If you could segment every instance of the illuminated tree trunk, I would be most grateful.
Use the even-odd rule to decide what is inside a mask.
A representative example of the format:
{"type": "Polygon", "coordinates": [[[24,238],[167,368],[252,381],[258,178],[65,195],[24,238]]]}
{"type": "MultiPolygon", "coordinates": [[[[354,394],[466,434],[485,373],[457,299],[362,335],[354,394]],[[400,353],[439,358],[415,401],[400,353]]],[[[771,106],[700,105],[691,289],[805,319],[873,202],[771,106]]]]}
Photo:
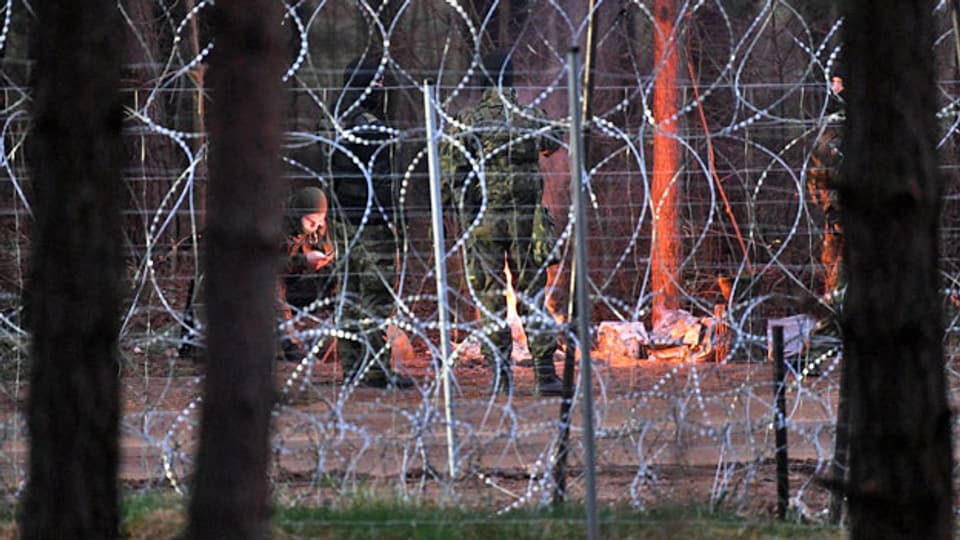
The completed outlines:
{"type": "Polygon", "coordinates": [[[190,506],[189,538],[259,539],[269,536],[268,482],[269,424],[274,392],[272,370],[276,349],[275,314],[276,259],[280,236],[281,199],[285,189],[280,179],[280,147],[282,104],[282,33],[280,4],[269,0],[249,0],[217,3],[212,21],[217,47],[211,60],[209,80],[212,91],[210,112],[210,210],[205,259],[208,320],[207,374],[194,491],[190,506]]]}
{"type": "Polygon", "coordinates": [[[843,312],[844,360],[850,388],[850,461],[848,495],[851,539],[911,538],[953,538],[953,455],[951,446],[952,414],[947,395],[943,349],[941,277],[938,271],[939,223],[943,185],[937,165],[937,96],[934,78],[932,9],[924,2],[849,2],[844,5],[844,54],[848,75],[842,182],[839,186],[848,286],[843,312]]]}
{"type": "Polygon", "coordinates": [[[20,534],[23,539],[67,538],[86,539],[111,539],[119,536],[119,492],[117,482],[119,414],[118,343],[123,267],[123,249],[120,208],[123,199],[120,84],[124,34],[115,2],[40,2],[35,5],[37,22],[33,28],[31,55],[33,59],[33,126],[27,150],[33,182],[34,217],[27,308],[28,325],[32,335],[28,419],[30,442],[29,478],[20,516],[20,534]]]}
{"type": "Polygon", "coordinates": [[[656,0],[654,9],[655,19],[654,57],[656,62],[653,107],[654,118],[657,125],[653,140],[653,174],[651,194],[654,214],[653,221],[653,245],[651,263],[652,314],[654,322],[660,320],[666,310],[677,308],[679,304],[678,277],[678,262],[680,254],[680,240],[677,216],[678,201],[679,145],[676,139],[677,129],[677,90],[678,56],[677,43],[673,38],[676,4],[675,0],[656,0]]]}

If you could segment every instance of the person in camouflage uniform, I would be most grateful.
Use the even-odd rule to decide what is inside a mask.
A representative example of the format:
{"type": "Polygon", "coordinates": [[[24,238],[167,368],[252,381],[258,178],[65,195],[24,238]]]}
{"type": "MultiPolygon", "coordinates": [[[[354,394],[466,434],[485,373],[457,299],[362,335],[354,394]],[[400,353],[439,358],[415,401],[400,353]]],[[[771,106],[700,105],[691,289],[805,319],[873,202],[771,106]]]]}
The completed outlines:
{"type": "MultiPolygon", "coordinates": [[[[479,298],[482,312],[503,322],[507,317],[505,264],[509,271],[517,297],[517,310],[522,319],[536,373],[537,389],[541,395],[562,395],[562,384],[556,373],[553,357],[558,345],[555,325],[545,308],[545,290],[547,282],[547,267],[558,262],[551,253],[554,243],[552,218],[542,202],[543,182],[539,167],[539,157],[549,155],[559,148],[560,131],[556,129],[534,133],[547,125],[545,111],[520,105],[513,84],[513,71],[509,56],[499,51],[484,57],[481,76],[482,96],[478,105],[462,110],[456,117],[454,138],[458,143],[444,143],[442,159],[446,188],[458,207],[465,231],[475,224],[467,242],[467,274],[472,289],[479,298]],[[482,173],[478,176],[470,163],[471,159],[481,167],[482,173]]],[[[488,333],[481,345],[485,359],[494,373],[495,390],[509,391],[512,385],[511,349],[513,340],[507,324],[487,323],[488,333]]]]}
{"type": "Polygon", "coordinates": [[[391,315],[395,302],[396,260],[399,241],[394,222],[394,181],[392,175],[393,136],[384,116],[383,69],[374,58],[354,59],[346,68],[343,75],[344,90],[339,105],[341,128],[336,139],[341,148],[334,148],[330,162],[336,236],[343,245],[347,258],[345,270],[340,274],[341,292],[345,294],[345,304],[340,327],[361,339],[339,338],[338,347],[345,380],[375,387],[410,388],[414,383],[411,378],[394,373],[389,364],[391,352],[384,334],[383,321],[391,315]]]}
{"type": "MultiPolygon", "coordinates": [[[[821,262],[824,268],[824,297],[829,305],[833,303],[832,297],[842,293],[845,283],[841,261],[843,242],[843,236],[840,224],[840,207],[837,188],[843,155],[841,151],[842,133],[842,112],[827,115],[827,123],[823,128],[811,155],[811,165],[808,171],[807,188],[810,201],[818,206],[823,214],[824,224],[821,253],[821,262]]],[[[843,78],[838,72],[831,77],[831,92],[838,97],[843,91],[843,78]]]]}
{"type": "Polygon", "coordinates": [[[278,292],[277,296],[279,307],[286,325],[286,335],[281,337],[281,347],[286,360],[299,362],[307,355],[299,340],[294,334],[292,307],[303,308],[318,299],[330,295],[333,279],[328,266],[334,259],[334,247],[328,233],[327,221],[328,201],[323,191],[315,187],[306,187],[297,191],[288,199],[283,220],[284,240],[282,249],[283,257],[283,268],[277,282],[278,292]]]}
{"type": "MultiPolygon", "coordinates": [[[[280,250],[279,270],[276,299],[279,313],[284,323],[293,319],[292,306],[301,308],[330,293],[333,280],[328,264],[334,260],[334,250],[328,234],[326,217],[328,205],[327,198],[320,188],[309,187],[298,190],[287,200],[282,227],[284,237],[280,250]]],[[[201,334],[206,326],[204,276],[201,272],[199,277],[191,282],[183,317],[184,325],[178,350],[182,357],[196,357],[201,334]]],[[[300,341],[294,334],[295,328],[288,323],[279,337],[282,359],[294,362],[302,361],[307,354],[300,341]]]]}
{"type": "Polygon", "coordinates": [[[823,215],[823,227],[820,259],[824,270],[824,293],[814,309],[817,314],[815,325],[808,339],[806,356],[796,368],[807,376],[820,374],[820,363],[841,350],[841,335],[840,316],[846,286],[842,261],[843,237],[840,221],[841,208],[837,190],[840,179],[840,173],[843,156],[841,149],[843,112],[836,105],[843,102],[840,94],[844,91],[842,74],[839,70],[832,73],[830,88],[831,107],[811,155],[811,161],[806,181],[806,186],[810,202],[819,207],[823,215]]]}

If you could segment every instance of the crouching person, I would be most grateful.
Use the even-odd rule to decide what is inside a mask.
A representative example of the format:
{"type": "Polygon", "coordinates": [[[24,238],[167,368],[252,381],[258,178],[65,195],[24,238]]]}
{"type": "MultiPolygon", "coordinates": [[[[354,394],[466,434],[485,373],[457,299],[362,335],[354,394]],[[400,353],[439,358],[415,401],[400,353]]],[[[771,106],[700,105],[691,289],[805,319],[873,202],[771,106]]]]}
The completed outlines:
{"type": "Polygon", "coordinates": [[[334,282],[328,265],[335,259],[334,249],[328,233],[327,222],[328,201],[323,191],[315,187],[306,187],[295,192],[288,200],[284,217],[283,267],[277,282],[279,308],[283,318],[284,334],[280,336],[282,353],[285,360],[298,362],[306,358],[307,352],[300,339],[296,337],[293,308],[304,308],[328,295],[334,282]]]}
{"type": "MultiPolygon", "coordinates": [[[[308,354],[301,342],[295,335],[293,308],[305,308],[319,298],[326,297],[333,287],[334,279],[328,267],[334,259],[334,249],[327,230],[327,198],[319,188],[309,187],[297,191],[288,199],[284,216],[283,230],[285,235],[281,251],[280,274],[277,281],[277,302],[284,329],[280,337],[281,352],[283,360],[300,362],[308,354]]],[[[204,277],[202,273],[190,282],[181,322],[182,326],[178,352],[181,358],[192,358],[202,362],[203,338],[206,326],[204,277]]]]}

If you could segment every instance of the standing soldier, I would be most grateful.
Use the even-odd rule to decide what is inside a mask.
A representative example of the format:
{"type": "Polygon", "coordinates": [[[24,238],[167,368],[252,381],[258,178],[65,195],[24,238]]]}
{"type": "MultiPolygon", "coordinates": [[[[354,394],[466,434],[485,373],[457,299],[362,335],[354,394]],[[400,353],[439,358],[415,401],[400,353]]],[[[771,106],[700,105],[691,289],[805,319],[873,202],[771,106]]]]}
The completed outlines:
{"type": "Polygon", "coordinates": [[[845,291],[845,280],[842,260],[843,236],[840,221],[840,207],[837,189],[840,181],[840,170],[843,157],[841,150],[843,113],[836,104],[842,104],[843,78],[839,71],[835,71],[830,78],[830,109],[811,155],[811,163],[806,181],[809,198],[822,210],[824,223],[821,253],[821,262],[824,268],[824,293],[819,303],[817,322],[810,337],[809,353],[814,362],[803,367],[803,372],[812,375],[819,374],[819,364],[828,352],[840,350],[841,327],[839,317],[845,291]]]}
{"type": "Polygon", "coordinates": [[[343,242],[348,259],[339,280],[345,299],[341,328],[357,337],[338,338],[340,358],[346,382],[375,387],[411,388],[414,382],[411,378],[394,373],[389,364],[391,356],[384,326],[395,304],[396,263],[398,239],[394,223],[394,182],[392,176],[393,135],[384,117],[383,67],[372,57],[359,57],[346,66],[343,76],[344,92],[339,103],[340,119],[337,141],[341,146],[334,149],[330,163],[336,236],[343,242]]]}
{"type": "Polygon", "coordinates": [[[558,345],[555,324],[545,308],[545,290],[547,282],[547,267],[559,261],[551,257],[553,245],[552,219],[542,202],[543,182],[539,167],[539,157],[550,155],[559,148],[559,129],[541,131],[547,124],[545,111],[520,105],[513,84],[513,67],[508,55],[498,50],[484,57],[481,76],[482,96],[479,104],[461,111],[455,119],[456,143],[445,143],[442,161],[450,190],[461,211],[464,224],[469,227],[478,219],[467,244],[468,278],[473,291],[479,297],[481,313],[498,321],[486,325],[490,330],[481,345],[484,356],[494,375],[494,391],[509,392],[512,387],[511,349],[512,339],[510,325],[498,323],[507,319],[505,266],[509,271],[517,297],[517,310],[522,319],[535,369],[537,391],[542,395],[562,395],[562,383],[556,373],[553,357],[558,345]],[[469,159],[480,165],[480,176],[473,170],[469,159]]]}
{"type": "MultiPolygon", "coordinates": [[[[823,214],[824,224],[821,253],[821,262],[824,268],[824,301],[829,306],[837,305],[845,283],[841,261],[843,242],[843,236],[840,224],[840,208],[837,190],[841,165],[843,156],[841,150],[843,112],[834,112],[826,117],[827,123],[822,128],[811,157],[811,165],[808,172],[807,189],[811,202],[819,206],[823,214]]],[[[831,78],[831,100],[841,100],[840,95],[844,90],[842,73],[835,71],[831,78]]]]}

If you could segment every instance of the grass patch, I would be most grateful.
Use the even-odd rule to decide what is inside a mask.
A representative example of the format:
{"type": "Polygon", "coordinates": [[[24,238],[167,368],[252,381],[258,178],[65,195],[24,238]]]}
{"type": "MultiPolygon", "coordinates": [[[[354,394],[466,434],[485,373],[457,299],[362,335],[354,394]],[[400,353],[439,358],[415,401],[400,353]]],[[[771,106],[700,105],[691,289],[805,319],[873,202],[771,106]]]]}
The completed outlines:
{"type": "MultiPolygon", "coordinates": [[[[520,510],[501,515],[482,510],[417,506],[370,501],[340,509],[299,507],[279,509],[275,521],[284,538],[357,539],[479,540],[493,538],[531,539],[562,539],[587,537],[583,507],[571,506],[533,510],[520,510]]],[[[641,513],[629,508],[603,508],[598,515],[601,537],[620,540],[678,538],[690,539],[747,538],[839,539],[844,537],[843,531],[837,528],[774,522],[748,521],[735,516],[687,508],[665,508],[641,513]]]]}
{"type": "Polygon", "coordinates": [[[183,530],[186,523],[186,517],[185,500],[169,492],[146,491],[125,495],[122,501],[121,520],[121,537],[133,540],[156,540],[175,539],[183,530]]]}
{"type": "MultiPolygon", "coordinates": [[[[339,508],[288,506],[275,508],[273,529],[276,540],[314,539],[483,540],[499,538],[539,540],[585,538],[584,509],[579,506],[537,509],[522,509],[501,515],[482,509],[414,505],[402,502],[361,498],[338,500],[339,508]]],[[[846,537],[846,532],[840,528],[756,519],[747,520],[728,513],[719,513],[696,507],[657,508],[642,512],[625,507],[614,508],[606,507],[599,510],[600,538],[620,540],[673,539],[697,540],[718,539],[757,539],[838,540],[846,537]]],[[[122,511],[122,537],[131,540],[174,540],[182,533],[186,524],[186,500],[170,493],[145,491],[124,496],[122,511]]],[[[11,514],[0,520],[0,540],[16,538],[11,514]]]]}

